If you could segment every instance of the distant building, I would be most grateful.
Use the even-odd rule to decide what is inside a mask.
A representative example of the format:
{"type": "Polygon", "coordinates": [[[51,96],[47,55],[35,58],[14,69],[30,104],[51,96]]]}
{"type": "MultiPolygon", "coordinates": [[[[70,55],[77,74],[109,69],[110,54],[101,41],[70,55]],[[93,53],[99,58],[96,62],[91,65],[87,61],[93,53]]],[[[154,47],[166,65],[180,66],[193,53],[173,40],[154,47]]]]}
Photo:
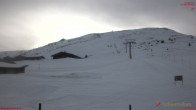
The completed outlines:
{"type": "Polygon", "coordinates": [[[28,66],[26,65],[22,66],[22,65],[15,64],[11,64],[3,62],[0,62],[0,74],[14,74],[21,73],[25,73],[25,68],[28,66]]]}
{"type": "Polygon", "coordinates": [[[52,54],[53,59],[57,59],[66,58],[71,58],[80,59],[82,58],[78,56],[70,53],[64,52],[60,52],[58,53],[57,53],[53,55],[52,54]]]}
{"type": "Polygon", "coordinates": [[[2,61],[7,62],[21,61],[26,60],[41,60],[46,58],[43,56],[37,56],[29,57],[18,55],[20,56],[17,56],[13,58],[8,56],[3,58],[2,61]]]}
{"type": "Polygon", "coordinates": [[[16,64],[14,61],[5,59],[0,59],[0,62],[11,63],[12,64],[16,64]]]}
{"type": "Polygon", "coordinates": [[[24,56],[15,56],[17,57],[13,58],[14,61],[18,61],[27,60],[38,60],[45,59],[45,57],[41,56],[28,57],[24,56]]]}

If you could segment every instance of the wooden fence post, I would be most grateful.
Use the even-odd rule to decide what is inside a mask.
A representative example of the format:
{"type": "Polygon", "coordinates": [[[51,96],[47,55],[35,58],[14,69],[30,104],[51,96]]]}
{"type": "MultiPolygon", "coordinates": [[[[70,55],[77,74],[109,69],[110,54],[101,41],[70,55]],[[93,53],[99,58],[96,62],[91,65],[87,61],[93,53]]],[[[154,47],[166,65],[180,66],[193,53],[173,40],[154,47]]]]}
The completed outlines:
{"type": "Polygon", "coordinates": [[[41,103],[39,103],[39,110],[41,110],[41,103]]]}
{"type": "Polygon", "coordinates": [[[129,105],[129,110],[131,110],[131,105],[129,105]]]}

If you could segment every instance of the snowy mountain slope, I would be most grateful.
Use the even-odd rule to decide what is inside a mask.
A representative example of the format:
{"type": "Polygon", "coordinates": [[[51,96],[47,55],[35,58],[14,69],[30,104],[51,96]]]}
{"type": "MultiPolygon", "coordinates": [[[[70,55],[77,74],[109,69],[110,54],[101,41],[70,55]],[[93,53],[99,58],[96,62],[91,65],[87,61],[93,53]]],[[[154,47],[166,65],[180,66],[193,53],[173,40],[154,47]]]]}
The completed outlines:
{"type": "Polygon", "coordinates": [[[194,65],[190,68],[180,63],[166,60],[168,58],[161,57],[137,56],[141,53],[136,49],[133,49],[134,57],[131,61],[126,53],[112,55],[114,56],[109,56],[77,60],[73,59],[50,60],[34,61],[23,61],[17,63],[29,65],[26,74],[20,74],[16,76],[12,75],[1,75],[0,80],[0,85],[1,89],[0,94],[0,103],[4,106],[18,106],[24,109],[32,110],[37,109],[39,103],[43,103],[43,109],[51,110],[58,109],[63,109],[74,110],[78,109],[83,110],[128,110],[128,105],[132,105],[133,109],[142,110],[150,109],[155,110],[185,110],[185,106],[166,106],[162,103],[191,103],[192,107],[196,105],[195,93],[196,89],[195,83],[196,77],[194,65]],[[182,87],[181,82],[177,82],[177,86],[174,85],[173,77],[180,74],[184,76],[184,84],[182,87]],[[160,108],[155,105],[157,101],[161,102],[160,108]],[[9,85],[4,85],[9,82],[9,85]]]}
{"type": "Polygon", "coordinates": [[[8,75],[0,75],[0,85],[1,89],[0,94],[0,106],[7,107],[20,107],[24,110],[34,110],[38,108],[38,103],[42,103],[43,110],[79,110],[128,110],[131,103],[133,110],[194,110],[196,106],[196,84],[196,73],[195,75],[196,67],[196,47],[195,40],[192,36],[184,35],[168,29],[162,28],[146,28],[144,29],[130,30],[97,34],[91,34],[76,39],[68,40],[64,40],[36,49],[27,52],[24,54],[28,56],[37,55],[41,55],[48,56],[46,60],[34,61],[21,61],[16,63],[23,65],[29,65],[26,70],[26,74],[8,75]],[[64,51],[71,52],[78,55],[92,55],[88,58],[84,59],[71,59],[71,58],[52,60],[48,60],[50,55],[60,51],[64,51]],[[132,46],[132,54],[133,58],[129,60],[129,50],[126,54],[124,43],[126,39],[135,39],[137,43],[132,46]],[[174,78],[175,75],[183,75],[184,79],[184,85],[181,85],[181,82],[177,82],[175,87],[174,78]],[[182,103],[188,104],[192,106],[189,106],[182,105],[182,103]],[[157,101],[161,102],[159,106],[157,106],[157,101]],[[190,42],[192,46],[188,46],[190,42]],[[174,105],[176,103],[179,105],[174,105]]]}
{"type": "Polygon", "coordinates": [[[14,57],[22,54],[27,51],[22,50],[24,51],[20,50],[22,51],[6,51],[0,52],[0,58],[3,58],[7,56],[12,57],[14,57]]]}
{"type": "MultiPolygon", "coordinates": [[[[50,59],[52,55],[61,51],[66,51],[77,55],[83,57],[86,55],[93,56],[97,56],[107,54],[113,54],[125,52],[125,45],[122,43],[125,43],[127,39],[134,39],[136,42],[138,47],[148,49],[153,45],[154,47],[160,44],[160,43],[163,39],[166,45],[165,47],[169,45],[172,45],[172,43],[175,43],[175,45],[183,45],[183,42],[185,47],[187,47],[187,43],[192,42],[190,43],[195,43],[195,40],[193,36],[186,35],[178,33],[172,30],[165,28],[145,28],[143,29],[129,30],[113,32],[103,33],[91,34],[83,36],[78,38],[67,40],[61,40],[36,49],[30,50],[22,53],[22,55],[27,56],[44,56],[48,59],[50,59]]],[[[1,54],[0,54],[0,56],[6,56],[1,54]]]]}

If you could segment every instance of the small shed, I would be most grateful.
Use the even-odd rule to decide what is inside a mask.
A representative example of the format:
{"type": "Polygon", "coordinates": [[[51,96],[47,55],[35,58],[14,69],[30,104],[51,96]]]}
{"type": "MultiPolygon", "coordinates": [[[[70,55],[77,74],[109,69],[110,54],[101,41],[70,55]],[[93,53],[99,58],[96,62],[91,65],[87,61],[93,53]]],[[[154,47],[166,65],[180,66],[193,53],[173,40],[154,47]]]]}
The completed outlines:
{"type": "Polygon", "coordinates": [[[3,62],[0,62],[0,74],[14,74],[21,73],[25,73],[25,68],[29,65],[25,65],[11,64],[3,62]]]}
{"type": "Polygon", "coordinates": [[[27,60],[41,60],[46,58],[42,56],[35,56],[31,57],[23,56],[19,55],[21,56],[17,56],[13,58],[14,61],[18,61],[27,60]]]}
{"type": "Polygon", "coordinates": [[[60,52],[58,53],[57,53],[53,55],[52,54],[53,59],[57,59],[66,58],[71,58],[80,59],[82,58],[78,56],[71,53],[64,52],[60,52]]]}
{"type": "Polygon", "coordinates": [[[30,57],[19,55],[20,56],[13,57],[13,58],[8,56],[3,58],[2,61],[3,61],[6,62],[4,61],[9,62],[19,61],[28,60],[41,60],[46,58],[43,56],[34,56],[30,57]]]}

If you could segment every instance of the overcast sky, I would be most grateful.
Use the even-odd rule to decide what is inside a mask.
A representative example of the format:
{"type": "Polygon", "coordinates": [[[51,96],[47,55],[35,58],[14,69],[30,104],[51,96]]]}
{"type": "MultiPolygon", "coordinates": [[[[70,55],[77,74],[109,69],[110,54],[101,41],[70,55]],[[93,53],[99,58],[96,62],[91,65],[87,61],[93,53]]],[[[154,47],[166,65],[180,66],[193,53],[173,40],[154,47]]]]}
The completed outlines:
{"type": "Polygon", "coordinates": [[[177,31],[185,34],[189,34],[196,35],[196,10],[190,10],[194,7],[186,6],[180,6],[184,2],[194,2],[196,5],[196,0],[0,0],[0,51],[11,50],[17,50],[30,49],[45,45],[52,42],[57,41],[63,38],[68,39],[78,37],[87,34],[91,33],[104,32],[120,30],[141,28],[150,27],[166,27],[177,31]]]}

